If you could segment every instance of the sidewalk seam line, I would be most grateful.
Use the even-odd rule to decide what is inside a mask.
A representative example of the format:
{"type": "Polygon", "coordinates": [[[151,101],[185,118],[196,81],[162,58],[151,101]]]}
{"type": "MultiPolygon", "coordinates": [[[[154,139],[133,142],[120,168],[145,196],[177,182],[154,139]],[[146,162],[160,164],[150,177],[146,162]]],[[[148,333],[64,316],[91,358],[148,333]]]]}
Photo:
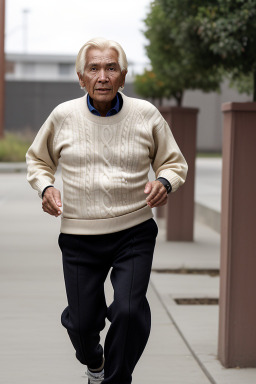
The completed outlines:
{"type": "Polygon", "coordinates": [[[174,325],[176,329],[179,334],[195,360],[207,378],[211,383],[212,384],[217,384],[217,383],[203,364],[197,356],[193,349],[191,347],[181,331],[178,325],[172,316],[161,297],[156,288],[155,285],[151,279],[150,280],[150,284],[153,290],[154,291],[165,310],[168,316],[174,325]]]}

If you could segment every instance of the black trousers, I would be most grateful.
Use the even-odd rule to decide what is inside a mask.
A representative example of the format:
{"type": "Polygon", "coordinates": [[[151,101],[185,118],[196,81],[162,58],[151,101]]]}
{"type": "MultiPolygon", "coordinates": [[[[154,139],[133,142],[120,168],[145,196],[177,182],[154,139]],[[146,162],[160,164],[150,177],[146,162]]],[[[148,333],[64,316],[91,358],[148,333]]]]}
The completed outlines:
{"type": "Polygon", "coordinates": [[[61,233],[59,237],[59,245],[62,251],[64,276],[67,295],[68,305],[63,312],[61,318],[62,325],[66,328],[76,352],[76,356],[79,361],[91,368],[97,368],[101,365],[103,354],[105,358],[105,378],[102,384],[130,384],[132,380],[132,373],[146,345],[149,336],[151,325],[150,309],[146,296],[149,281],[156,238],[158,231],[156,223],[152,218],[142,223],[123,231],[101,235],[74,235],[61,233]],[[106,304],[104,290],[104,282],[111,268],[110,278],[114,291],[113,301],[108,308],[106,304]],[[104,329],[106,317],[111,323],[105,340],[104,351],[100,343],[100,331],[104,329]]]}

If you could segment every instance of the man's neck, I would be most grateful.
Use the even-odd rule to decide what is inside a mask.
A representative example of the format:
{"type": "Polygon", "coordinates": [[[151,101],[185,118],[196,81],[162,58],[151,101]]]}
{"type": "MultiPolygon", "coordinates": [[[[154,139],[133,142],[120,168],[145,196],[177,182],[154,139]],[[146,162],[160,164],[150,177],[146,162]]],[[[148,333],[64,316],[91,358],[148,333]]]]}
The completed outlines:
{"type": "Polygon", "coordinates": [[[112,101],[105,103],[101,103],[99,104],[93,100],[92,99],[93,106],[100,114],[103,117],[105,117],[107,113],[111,108],[112,104],[112,101]]]}

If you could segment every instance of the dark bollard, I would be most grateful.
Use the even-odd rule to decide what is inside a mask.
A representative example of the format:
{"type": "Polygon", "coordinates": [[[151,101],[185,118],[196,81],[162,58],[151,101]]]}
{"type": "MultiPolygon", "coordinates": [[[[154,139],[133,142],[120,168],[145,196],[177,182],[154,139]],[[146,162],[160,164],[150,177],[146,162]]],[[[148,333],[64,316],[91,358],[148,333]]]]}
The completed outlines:
{"type": "Polygon", "coordinates": [[[219,331],[218,356],[222,364],[226,367],[256,367],[256,334],[255,330],[256,320],[256,229],[255,221],[256,217],[256,147],[256,103],[226,103],[221,107],[224,114],[223,135],[223,156],[221,234],[221,265],[219,331]]]}
{"type": "Polygon", "coordinates": [[[188,164],[188,174],[186,182],[179,190],[168,197],[167,210],[167,241],[193,241],[194,225],[194,196],[195,174],[196,141],[197,116],[198,110],[197,108],[176,107],[162,107],[158,109],[170,126],[174,136],[188,164]]]}

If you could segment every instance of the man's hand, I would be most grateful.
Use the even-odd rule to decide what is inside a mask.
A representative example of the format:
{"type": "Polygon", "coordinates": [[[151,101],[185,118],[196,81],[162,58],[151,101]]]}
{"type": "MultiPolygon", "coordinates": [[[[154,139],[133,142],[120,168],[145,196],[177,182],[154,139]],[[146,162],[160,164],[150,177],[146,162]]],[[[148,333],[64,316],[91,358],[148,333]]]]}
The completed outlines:
{"type": "Polygon", "coordinates": [[[152,182],[148,182],[145,187],[144,192],[150,195],[146,198],[147,204],[148,206],[152,208],[154,207],[161,206],[165,205],[167,202],[167,193],[166,189],[162,183],[157,180],[152,182]]]}
{"type": "Polygon", "coordinates": [[[61,195],[59,190],[53,187],[48,187],[50,188],[47,188],[43,196],[42,205],[42,209],[47,213],[56,217],[58,217],[61,213],[60,207],[62,206],[61,199],[61,195]]]}

